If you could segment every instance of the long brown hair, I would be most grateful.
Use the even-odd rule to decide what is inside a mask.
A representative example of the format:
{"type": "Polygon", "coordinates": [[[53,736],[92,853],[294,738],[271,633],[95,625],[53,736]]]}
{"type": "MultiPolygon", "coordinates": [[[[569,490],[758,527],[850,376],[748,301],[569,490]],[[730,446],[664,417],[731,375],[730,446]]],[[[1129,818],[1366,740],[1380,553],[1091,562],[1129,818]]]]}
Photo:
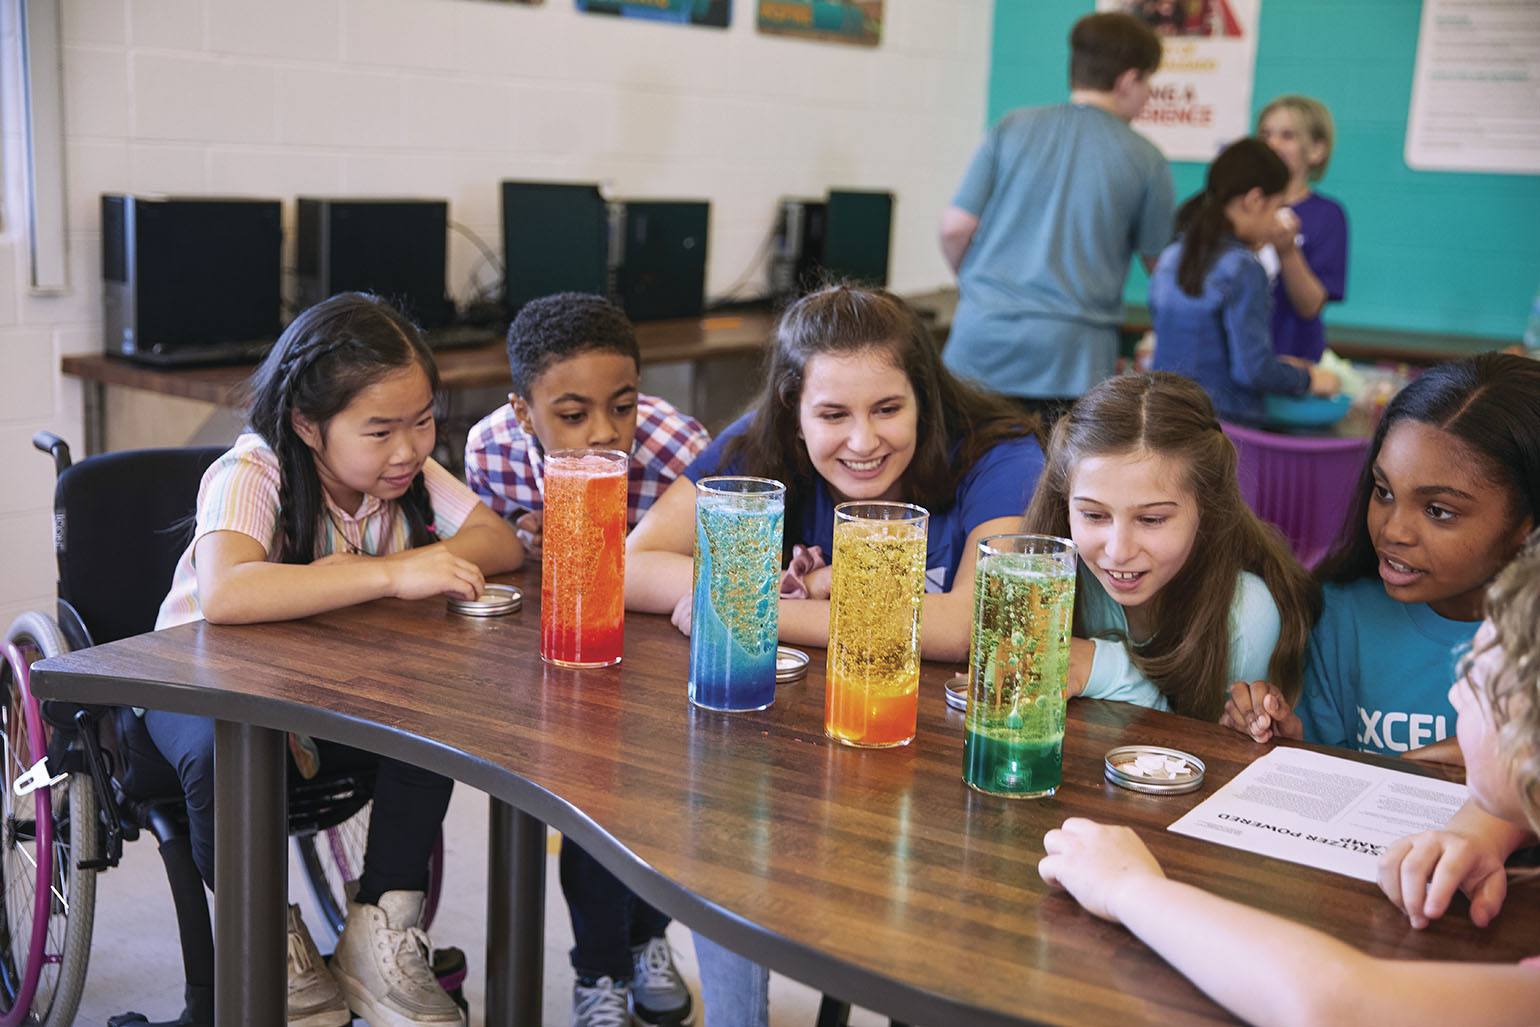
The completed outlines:
{"type": "Polygon", "coordinates": [[[905,373],[916,395],[918,419],[915,454],[898,481],[903,500],[922,503],[935,514],[954,506],[958,484],[975,462],[1001,440],[1038,435],[1038,422],[999,397],[957,379],[941,363],[940,350],[928,326],[907,303],[887,291],[840,284],[820,289],[798,300],[783,315],[767,349],[764,384],[752,407],[754,413],[745,431],[725,446],[721,466],[739,465],[741,473],[777,479],[786,484],[786,547],[799,540],[804,526],[798,523],[802,497],[814,488],[818,477],[799,433],[799,411],[806,366],[814,356],[831,353],[848,354],[870,349],[885,350],[905,373]]]}
{"type": "MultiPolygon", "coordinates": [[[[1230,612],[1240,572],[1249,571],[1262,577],[1279,611],[1280,634],[1269,663],[1269,678],[1292,702],[1300,690],[1303,647],[1320,610],[1319,589],[1291,553],[1279,531],[1257,518],[1242,498],[1237,479],[1237,456],[1202,388],[1187,378],[1162,371],[1110,378],[1088,391],[1054,427],[1044,470],[1025,516],[1027,532],[1063,536],[1070,535],[1068,499],[1074,469],[1087,457],[1152,453],[1179,463],[1184,469],[1183,487],[1197,499],[1199,519],[1196,537],[1185,565],[1150,601],[1154,634],[1146,645],[1128,648],[1135,667],[1165,695],[1175,712],[1212,721],[1219,719],[1229,690],[1230,612]]],[[[1082,600],[1077,598],[1076,634],[1082,633],[1082,600]]]]}

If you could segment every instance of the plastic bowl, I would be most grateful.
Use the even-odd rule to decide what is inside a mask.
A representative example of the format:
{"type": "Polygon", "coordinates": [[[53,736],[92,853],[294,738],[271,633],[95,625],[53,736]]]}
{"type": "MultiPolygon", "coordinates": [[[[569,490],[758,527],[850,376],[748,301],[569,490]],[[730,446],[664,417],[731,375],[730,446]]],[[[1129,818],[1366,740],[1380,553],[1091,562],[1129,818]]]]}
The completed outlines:
{"type": "Polygon", "coordinates": [[[1347,413],[1351,405],[1351,398],[1343,393],[1330,398],[1313,396],[1299,398],[1271,395],[1265,397],[1267,421],[1272,424],[1290,427],[1313,428],[1329,426],[1342,419],[1347,413]]]}

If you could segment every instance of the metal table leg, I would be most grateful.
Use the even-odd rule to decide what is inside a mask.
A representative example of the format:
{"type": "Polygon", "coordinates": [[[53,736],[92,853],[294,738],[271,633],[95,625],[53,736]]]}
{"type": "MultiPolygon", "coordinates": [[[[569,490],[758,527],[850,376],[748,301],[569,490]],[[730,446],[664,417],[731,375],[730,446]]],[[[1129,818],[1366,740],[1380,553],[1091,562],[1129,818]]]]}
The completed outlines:
{"type": "Polygon", "coordinates": [[[284,784],[284,733],[228,721],[215,721],[216,894],[215,899],[215,986],[216,1022],[223,1027],[269,1027],[286,1022],[286,959],[287,862],[285,853],[287,796],[284,784]]]}
{"type": "Polygon", "coordinates": [[[485,1027],[510,1027],[541,1022],[542,1005],[546,847],[546,826],[539,820],[494,797],[489,803],[489,847],[485,1027]]]}

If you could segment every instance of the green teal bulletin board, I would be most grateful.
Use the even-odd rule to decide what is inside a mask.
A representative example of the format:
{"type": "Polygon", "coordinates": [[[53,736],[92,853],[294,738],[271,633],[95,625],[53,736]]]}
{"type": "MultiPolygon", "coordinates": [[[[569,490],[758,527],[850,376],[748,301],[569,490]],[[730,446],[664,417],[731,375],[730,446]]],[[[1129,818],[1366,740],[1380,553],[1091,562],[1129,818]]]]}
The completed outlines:
{"type": "MultiPolygon", "coordinates": [[[[1333,113],[1339,137],[1321,192],[1344,204],[1351,227],[1347,300],[1327,307],[1328,324],[1500,337],[1519,340],[1540,281],[1540,176],[1417,172],[1405,166],[1403,151],[1421,6],[1417,0],[1262,0],[1252,113],[1280,93],[1299,92],[1322,99],[1333,113]]],[[[995,0],[987,116],[991,122],[1013,107],[1061,102],[1067,97],[1068,32],[1075,19],[1095,9],[1093,0],[995,0]]],[[[1184,162],[1172,165],[1178,203],[1202,186],[1204,165],[1184,162]]],[[[1137,261],[1126,294],[1128,302],[1144,302],[1146,279],[1137,261]]]]}

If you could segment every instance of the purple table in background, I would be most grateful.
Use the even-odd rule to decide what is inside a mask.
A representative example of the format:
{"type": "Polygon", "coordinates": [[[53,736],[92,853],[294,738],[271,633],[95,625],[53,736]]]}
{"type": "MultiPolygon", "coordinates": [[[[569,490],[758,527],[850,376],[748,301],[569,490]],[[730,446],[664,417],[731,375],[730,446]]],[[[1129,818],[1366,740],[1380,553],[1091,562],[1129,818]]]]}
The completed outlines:
{"type": "Polygon", "coordinates": [[[1355,484],[1371,441],[1368,433],[1349,428],[1329,434],[1283,434],[1224,423],[1221,427],[1236,447],[1239,458],[1238,475],[1243,498],[1259,517],[1279,527],[1297,557],[1306,568],[1312,568],[1326,553],[1342,525],[1353,497],[1355,484]]]}

